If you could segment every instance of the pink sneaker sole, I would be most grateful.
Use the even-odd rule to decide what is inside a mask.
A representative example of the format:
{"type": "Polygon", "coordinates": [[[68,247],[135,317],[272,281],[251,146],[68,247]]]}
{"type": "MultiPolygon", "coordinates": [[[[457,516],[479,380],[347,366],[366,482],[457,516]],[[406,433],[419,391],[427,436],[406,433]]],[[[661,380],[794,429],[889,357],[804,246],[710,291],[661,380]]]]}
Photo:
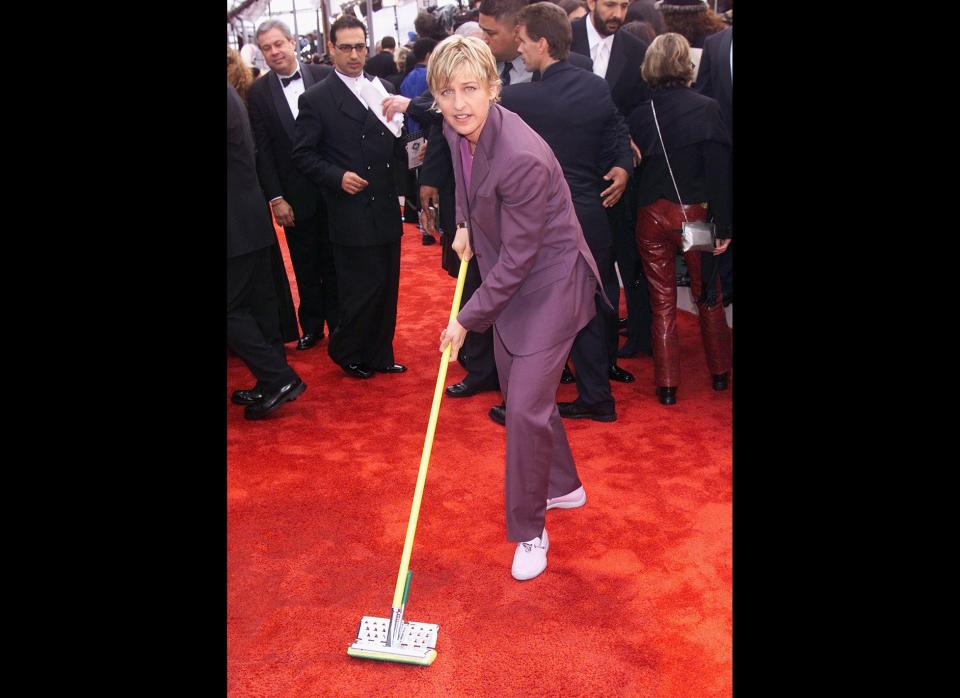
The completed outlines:
{"type": "Polygon", "coordinates": [[[557,508],[567,509],[580,507],[584,505],[586,501],[586,493],[582,486],[572,492],[566,495],[552,499],[548,498],[547,503],[546,510],[557,508]]]}

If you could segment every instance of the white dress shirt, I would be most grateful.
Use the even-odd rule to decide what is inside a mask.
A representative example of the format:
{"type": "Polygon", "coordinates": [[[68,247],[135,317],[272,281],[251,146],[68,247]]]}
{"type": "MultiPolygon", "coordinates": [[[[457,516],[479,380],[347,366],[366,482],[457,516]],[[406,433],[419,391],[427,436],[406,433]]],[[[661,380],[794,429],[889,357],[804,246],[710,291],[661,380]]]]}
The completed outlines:
{"type": "MultiPolygon", "coordinates": [[[[517,55],[510,63],[510,85],[532,82],[533,71],[527,71],[521,55],[517,55]]],[[[497,61],[497,69],[498,75],[502,75],[505,63],[502,61],[497,61]]]]}
{"type": "Polygon", "coordinates": [[[361,85],[360,81],[365,80],[365,78],[362,73],[356,77],[349,77],[335,69],[335,73],[358,99],[365,109],[369,109],[369,106],[362,96],[360,91],[361,85]]]}
{"type": "MultiPolygon", "coordinates": [[[[298,62],[297,67],[301,75],[300,80],[293,80],[288,83],[286,87],[281,86],[283,92],[287,102],[295,119],[298,115],[299,109],[299,97],[305,90],[303,78],[304,69],[298,62]]],[[[277,74],[277,79],[291,77],[288,75],[281,76],[277,74]]]]}
{"type": "Polygon", "coordinates": [[[615,34],[612,34],[606,37],[601,37],[593,24],[592,18],[588,15],[585,20],[587,34],[590,53],[593,63],[593,72],[604,79],[609,62],[610,55],[615,34]]]}

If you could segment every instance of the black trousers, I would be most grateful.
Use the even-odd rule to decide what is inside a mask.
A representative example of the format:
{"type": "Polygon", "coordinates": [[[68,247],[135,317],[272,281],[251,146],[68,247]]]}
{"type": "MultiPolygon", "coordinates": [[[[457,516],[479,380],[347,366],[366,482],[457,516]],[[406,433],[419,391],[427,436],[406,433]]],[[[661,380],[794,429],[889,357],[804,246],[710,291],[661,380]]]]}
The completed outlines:
{"type": "Polygon", "coordinates": [[[281,337],[284,343],[297,341],[300,336],[298,325],[296,309],[293,300],[287,272],[278,243],[276,243],[270,247],[271,266],[272,276],[278,300],[279,322],[281,337]]]}
{"type": "MultiPolygon", "coordinates": [[[[597,294],[597,312],[587,325],[581,329],[574,340],[571,352],[578,392],[577,402],[605,412],[614,410],[615,404],[610,385],[608,368],[616,362],[617,332],[617,314],[597,294]],[[613,354],[610,353],[611,331],[613,343],[613,354]]],[[[601,275],[604,291],[609,298],[618,298],[619,286],[613,266],[612,248],[591,250],[601,275]],[[610,277],[612,277],[612,290],[610,286],[610,277]]]]}
{"type": "Polygon", "coordinates": [[[380,368],[392,365],[395,361],[392,344],[396,325],[400,262],[400,239],[396,241],[380,245],[358,247],[332,244],[337,274],[339,294],[339,322],[331,334],[328,346],[329,356],[341,366],[348,364],[365,364],[373,368],[380,368]]]}
{"type": "MultiPolygon", "coordinates": [[[[455,189],[451,186],[439,188],[438,196],[439,211],[437,217],[437,224],[441,232],[441,266],[454,278],[458,278],[460,262],[458,255],[452,250],[452,244],[456,233],[455,214],[455,189]]],[[[470,284],[469,277],[465,284],[465,293],[470,284]]],[[[470,264],[475,264],[472,260],[470,264]]]]}
{"type": "MultiPolygon", "coordinates": [[[[632,177],[623,196],[619,202],[607,211],[613,232],[614,250],[614,257],[622,279],[627,309],[627,346],[645,353],[651,353],[651,321],[652,317],[649,294],[635,240],[635,235],[637,200],[637,177],[632,177]]],[[[617,290],[612,296],[608,294],[616,312],[619,312],[619,294],[617,290]]]]}
{"type": "Polygon", "coordinates": [[[244,362],[257,379],[256,387],[265,392],[274,392],[297,377],[287,363],[280,328],[278,304],[271,268],[270,247],[227,260],[227,341],[229,346],[244,362]]]}
{"type": "Polygon", "coordinates": [[[398,190],[404,192],[404,199],[403,218],[404,222],[415,223],[419,223],[419,212],[420,208],[419,197],[419,188],[418,177],[420,169],[418,166],[412,170],[408,170],[404,179],[403,188],[398,190]]]}
{"type": "Polygon", "coordinates": [[[600,327],[601,337],[604,343],[607,366],[612,366],[616,364],[619,343],[618,304],[620,288],[615,266],[614,249],[610,247],[600,250],[591,250],[598,267],[601,277],[601,282],[606,296],[610,299],[611,307],[598,298],[598,315],[601,323],[600,327]]]}
{"type": "Polygon", "coordinates": [[[331,334],[338,321],[339,296],[333,252],[329,237],[328,222],[325,209],[321,208],[316,215],[305,219],[297,219],[295,226],[284,228],[296,279],[300,301],[298,312],[301,329],[305,333],[323,334],[325,320],[331,334]]]}
{"type": "MultiPolygon", "coordinates": [[[[493,347],[493,326],[481,333],[468,331],[463,344],[458,354],[458,362],[469,373],[461,380],[472,388],[480,390],[494,390],[500,387],[493,347]]],[[[482,283],[476,256],[469,261],[460,308],[462,309],[482,283]]]]}

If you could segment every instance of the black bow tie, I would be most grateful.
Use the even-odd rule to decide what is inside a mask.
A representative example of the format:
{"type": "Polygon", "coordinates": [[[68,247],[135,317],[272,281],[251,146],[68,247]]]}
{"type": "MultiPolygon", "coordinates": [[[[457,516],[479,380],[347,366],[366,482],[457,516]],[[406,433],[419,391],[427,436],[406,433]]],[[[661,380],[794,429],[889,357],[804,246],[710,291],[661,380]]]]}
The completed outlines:
{"type": "Polygon", "coordinates": [[[283,88],[287,87],[290,82],[296,80],[301,80],[301,75],[299,70],[291,76],[286,78],[280,77],[280,80],[283,88]]]}

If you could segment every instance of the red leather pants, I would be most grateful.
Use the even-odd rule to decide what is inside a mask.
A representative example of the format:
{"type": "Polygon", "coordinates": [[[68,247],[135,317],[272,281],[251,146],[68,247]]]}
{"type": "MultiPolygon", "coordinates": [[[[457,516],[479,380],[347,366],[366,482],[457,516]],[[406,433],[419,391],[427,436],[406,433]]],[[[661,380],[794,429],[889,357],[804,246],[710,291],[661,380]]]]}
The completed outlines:
{"type": "MultiPolygon", "coordinates": [[[[638,210],[635,238],[648,283],[652,313],[652,339],[656,385],[660,387],[674,387],[679,385],[680,375],[679,341],[676,327],[677,297],[675,259],[680,247],[680,230],[683,219],[680,205],[660,198],[655,202],[638,210]]],[[[698,314],[707,363],[711,374],[721,374],[729,371],[731,363],[731,333],[726,321],[718,278],[717,282],[717,304],[711,308],[706,307],[698,300],[698,314]]],[[[691,281],[691,288],[697,297],[701,291],[700,252],[684,253],[691,281]]],[[[688,220],[702,221],[707,219],[707,209],[699,204],[683,206],[688,220]]]]}

